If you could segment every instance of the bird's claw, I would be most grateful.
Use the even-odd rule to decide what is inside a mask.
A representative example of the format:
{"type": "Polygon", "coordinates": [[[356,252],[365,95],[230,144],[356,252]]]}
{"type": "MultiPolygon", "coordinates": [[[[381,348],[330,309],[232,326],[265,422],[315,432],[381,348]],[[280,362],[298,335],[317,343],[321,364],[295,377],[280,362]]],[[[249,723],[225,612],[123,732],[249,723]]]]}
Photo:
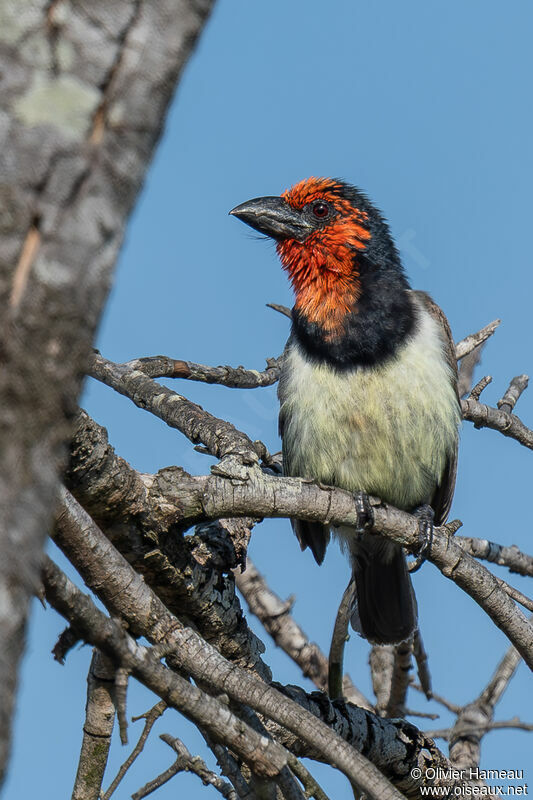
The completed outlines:
{"type": "Polygon", "coordinates": [[[370,529],[374,524],[374,512],[369,500],[368,494],[362,491],[354,492],[355,507],[356,505],[357,522],[356,529],[357,533],[362,533],[366,530],[370,529]]]}
{"type": "Polygon", "coordinates": [[[415,559],[409,565],[409,572],[415,572],[420,568],[426,559],[430,552],[433,540],[434,520],[434,510],[427,504],[419,507],[414,510],[413,514],[419,518],[419,544],[415,559]]]}

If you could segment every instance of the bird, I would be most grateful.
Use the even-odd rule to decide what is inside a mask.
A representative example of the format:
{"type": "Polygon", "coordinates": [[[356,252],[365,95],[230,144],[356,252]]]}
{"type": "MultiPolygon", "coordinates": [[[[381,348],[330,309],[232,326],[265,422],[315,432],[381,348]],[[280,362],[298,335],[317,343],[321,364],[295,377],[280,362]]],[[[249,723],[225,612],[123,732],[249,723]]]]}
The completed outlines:
{"type": "MultiPolygon", "coordinates": [[[[360,189],[340,179],[311,177],[295,184],[279,196],[258,197],[238,205],[228,213],[275,241],[278,256],[294,290],[291,332],[282,356],[278,392],[280,407],[279,420],[284,474],[347,490],[355,496],[358,517],[356,527],[340,526],[332,531],[350,557],[355,585],[352,627],[374,645],[396,644],[410,638],[417,629],[417,605],[404,551],[399,544],[369,530],[374,519],[369,494],[419,517],[423,553],[430,544],[433,526],[446,522],[455,486],[460,415],[454,343],[446,316],[426,292],[412,290],[385,218],[360,189]]],[[[297,519],[291,521],[302,550],[309,546],[318,564],[322,563],[330,537],[329,525],[297,519]]]]}

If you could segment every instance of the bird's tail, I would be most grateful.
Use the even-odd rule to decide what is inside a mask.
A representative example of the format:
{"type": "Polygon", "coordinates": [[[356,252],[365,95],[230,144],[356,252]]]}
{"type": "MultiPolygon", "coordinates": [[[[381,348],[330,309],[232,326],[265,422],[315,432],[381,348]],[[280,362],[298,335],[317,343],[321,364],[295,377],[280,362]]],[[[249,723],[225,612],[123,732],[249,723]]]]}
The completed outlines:
{"type": "Polygon", "coordinates": [[[417,612],[416,601],[404,554],[401,546],[378,535],[366,533],[357,536],[353,534],[348,538],[356,587],[355,604],[351,620],[353,628],[374,644],[395,644],[409,638],[417,627],[417,612]]]}

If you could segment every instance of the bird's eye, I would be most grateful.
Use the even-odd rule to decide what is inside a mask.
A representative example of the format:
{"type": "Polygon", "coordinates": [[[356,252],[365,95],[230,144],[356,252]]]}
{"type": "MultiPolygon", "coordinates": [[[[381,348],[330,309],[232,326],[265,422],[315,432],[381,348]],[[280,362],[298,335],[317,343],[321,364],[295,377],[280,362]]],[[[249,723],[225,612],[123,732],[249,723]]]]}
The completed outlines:
{"type": "Polygon", "coordinates": [[[329,207],[326,203],[322,201],[318,201],[313,205],[312,209],[314,216],[320,219],[323,219],[328,216],[329,211],[329,207]]]}

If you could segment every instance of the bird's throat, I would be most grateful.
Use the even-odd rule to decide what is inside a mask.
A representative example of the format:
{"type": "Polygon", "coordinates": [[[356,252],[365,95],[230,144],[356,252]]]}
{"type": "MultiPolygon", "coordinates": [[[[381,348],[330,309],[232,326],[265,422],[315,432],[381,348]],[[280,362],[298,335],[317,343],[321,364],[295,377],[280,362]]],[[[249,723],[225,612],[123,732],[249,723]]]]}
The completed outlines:
{"type": "Polygon", "coordinates": [[[357,312],[357,302],[361,292],[360,276],[356,266],[354,251],[352,247],[339,245],[333,250],[316,236],[316,241],[301,243],[294,240],[278,243],[278,250],[283,267],[287,271],[295,293],[295,308],[298,314],[321,329],[326,340],[333,338],[341,333],[346,315],[357,312]]]}

